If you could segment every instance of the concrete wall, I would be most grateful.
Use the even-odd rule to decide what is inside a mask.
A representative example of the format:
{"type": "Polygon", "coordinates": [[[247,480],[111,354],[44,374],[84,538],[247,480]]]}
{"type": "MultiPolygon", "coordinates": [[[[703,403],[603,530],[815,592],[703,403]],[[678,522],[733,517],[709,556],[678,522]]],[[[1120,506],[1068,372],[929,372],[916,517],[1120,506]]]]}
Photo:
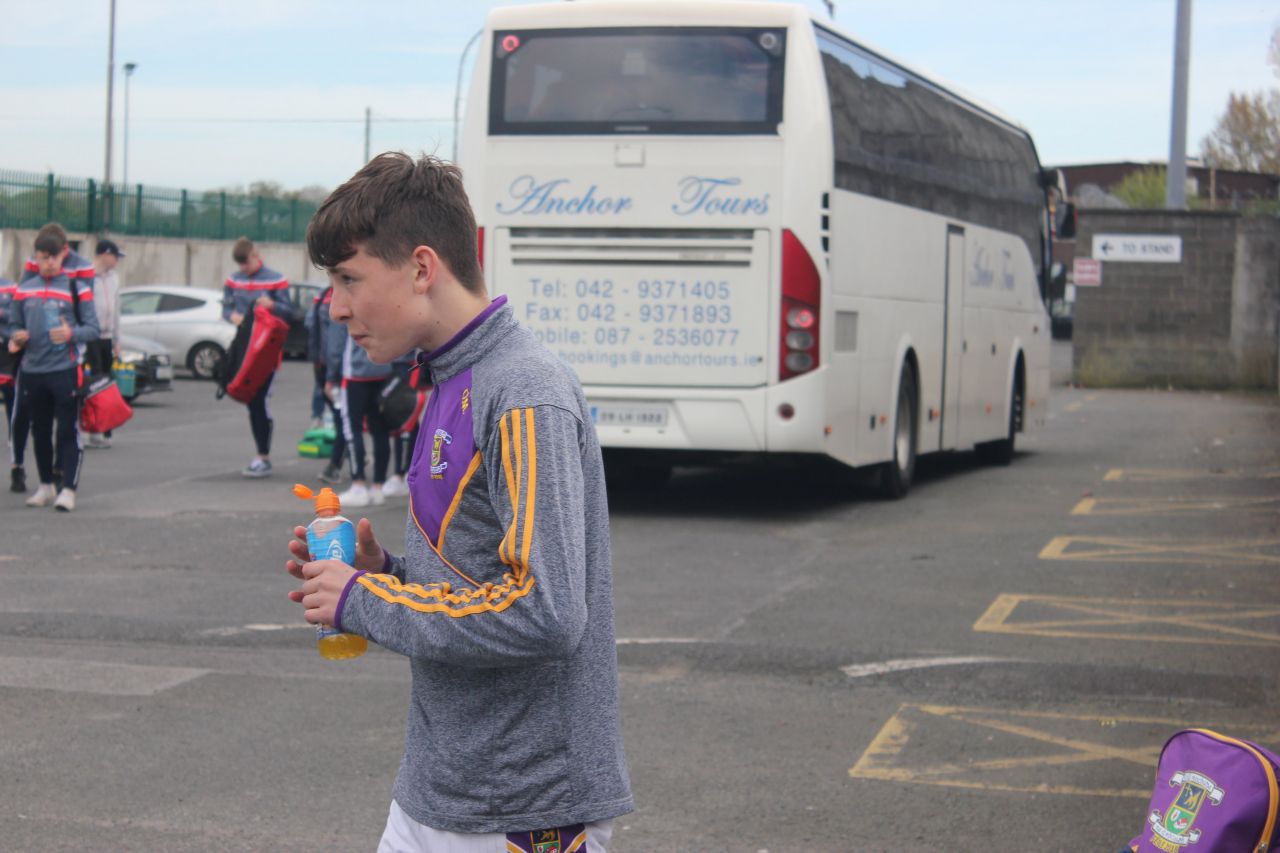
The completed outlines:
{"type": "Polygon", "coordinates": [[[1276,388],[1280,361],[1280,220],[1230,213],[1113,210],[1081,211],[1076,256],[1090,257],[1095,233],[1180,235],[1182,239],[1182,263],[1102,263],[1102,287],[1077,287],[1073,331],[1075,379],[1086,385],[1171,386],[1189,388],[1276,388]]]}
{"type": "MultiPolygon", "coordinates": [[[[153,284],[176,284],[215,289],[221,289],[228,274],[236,268],[231,253],[234,240],[207,240],[149,237],[113,236],[127,256],[117,268],[123,286],[153,284]]],[[[291,281],[323,281],[325,276],[307,261],[305,245],[300,243],[257,243],[259,251],[266,265],[284,274],[291,281]]],[[[36,230],[0,230],[0,277],[16,279],[24,262],[32,253],[36,230]]],[[[90,259],[97,240],[95,235],[70,234],[72,241],[81,240],[79,252],[90,259]]]]}

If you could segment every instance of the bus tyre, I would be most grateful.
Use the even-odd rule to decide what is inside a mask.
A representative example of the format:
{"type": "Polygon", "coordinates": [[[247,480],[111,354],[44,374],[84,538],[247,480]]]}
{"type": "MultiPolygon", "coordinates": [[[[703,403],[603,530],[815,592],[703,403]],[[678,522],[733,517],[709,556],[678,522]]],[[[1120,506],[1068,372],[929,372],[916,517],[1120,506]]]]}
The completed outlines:
{"type": "Polygon", "coordinates": [[[1006,438],[989,442],[978,444],[975,449],[980,460],[986,464],[1002,466],[1006,466],[1010,464],[1014,456],[1015,440],[1019,416],[1021,411],[1021,395],[1019,383],[1015,380],[1014,386],[1010,401],[1007,434],[1006,438]]]}
{"type": "Polygon", "coordinates": [[[893,454],[891,461],[881,464],[879,476],[879,492],[883,498],[893,500],[906,496],[913,479],[917,455],[918,419],[918,395],[914,373],[910,367],[904,365],[899,385],[894,423],[893,454]]]}

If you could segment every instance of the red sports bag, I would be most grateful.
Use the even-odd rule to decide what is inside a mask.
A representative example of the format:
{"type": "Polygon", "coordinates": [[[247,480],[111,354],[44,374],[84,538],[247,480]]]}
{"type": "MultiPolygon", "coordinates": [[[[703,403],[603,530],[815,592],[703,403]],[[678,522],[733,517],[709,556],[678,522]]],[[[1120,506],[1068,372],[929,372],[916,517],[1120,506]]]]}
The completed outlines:
{"type": "Polygon", "coordinates": [[[254,308],[253,328],[240,366],[234,377],[227,385],[227,393],[234,399],[245,404],[250,403],[266,381],[281,364],[284,344],[289,330],[289,323],[275,315],[269,308],[259,306],[254,308]]]}
{"type": "Polygon", "coordinates": [[[108,375],[99,377],[88,384],[81,406],[79,419],[81,428],[87,433],[102,433],[117,429],[132,417],[133,411],[129,404],[125,401],[112,377],[108,375]]]}

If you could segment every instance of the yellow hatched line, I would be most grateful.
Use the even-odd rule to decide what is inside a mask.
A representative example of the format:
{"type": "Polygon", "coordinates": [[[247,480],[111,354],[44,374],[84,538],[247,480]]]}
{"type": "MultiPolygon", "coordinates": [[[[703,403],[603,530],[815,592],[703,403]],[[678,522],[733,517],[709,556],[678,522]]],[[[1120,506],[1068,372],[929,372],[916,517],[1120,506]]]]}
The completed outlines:
{"type": "Polygon", "coordinates": [[[1280,469],[1273,468],[1253,469],[1240,469],[1224,471],[1216,471],[1181,469],[1171,469],[1113,468],[1104,477],[1104,481],[1113,482],[1118,481],[1141,482],[1162,482],[1196,480],[1260,480],[1280,478],[1280,469]]]}
{"type": "MultiPolygon", "coordinates": [[[[1021,783],[1004,773],[1037,768],[1058,768],[1092,762],[1117,761],[1148,770],[1155,765],[1167,732],[1199,724],[1151,717],[1111,717],[1043,711],[1014,711],[992,708],[958,707],[905,703],[888,719],[848,773],[851,778],[869,779],[993,791],[1148,799],[1150,788],[1094,788],[1053,782],[1054,773],[1038,773],[1035,782],[1021,783]],[[997,756],[985,758],[970,755],[963,764],[939,762],[910,766],[904,756],[914,734],[930,725],[930,720],[945,720],[977,729],[973,737],[980,747],[999,751],[1005,744],[1039,744],[1057,748],[1050,754],[997,756]],[[1149,741],[1135,746],[1116,745],[1085,738],[1069,736],[1053,731],[1054,723],[1093,723],[1102,729],[1115,729],[1118,724],[1153,727],[1149,741]],[[1010,737],[996,741],[982,731],[999,733],[1010,737]],[[985,779],[978,774],[990,774],[995,778],[985,779]]],[[[1255,725],[1247,725],[1248,736],[1264,739],[1272,732],[1255,725]]]]}
{"type": "Polygon", "coordinates": [[[1280,550],[1280,539],[1267,539],[1232,541],[1183,541],[1132,539],[1113,537],[1061,536],[1051,540],[1038,555],[1040,559],[1051,560],[1181,563],[1199,563],[1211,561],[1263,564],[1280,564],[1280,553],[1265,553],[1270,549],[1280,550]],[[1079,550],[1070,550],[1073,546],[1081,546],[1079,550]]]}
{"type": "Polygon", "coordinates": [[[1053,637],[1217,645],[1280,646],[1280,631],[1249,628],[1235,624],[1248,620],[1280,619],[1280,606],[1263,606],[1217,602],[1190,602],[1175,600],[1141,600],[1061,597],[1055,596],[1000,594],[975,623],[972,630],[980,632],[1053,637]],[[1024,603],[1044,605],[1086,617],[1016,622],[1010,621],[1018,607],[1024,603]],[[1165,626],[1183,629],[1178,633],[1156,634],[1127,631],[1084,630],[1119,626],[1136,627],[1142,625],[1165,626]],[[1180,608],[1194,608],[1195,612],[1148,612],[1147,608],[1180,608]]]}
{"type": "Polygon", "coordinates": [[[1250,512],[1275,511],[1280,505],[1280,496],[1242,497],[1225,497],[1121,498],[1083,498],[1072,510],[1072,515],[1155,515],[1188,512],[1210,512],[1226,510],[1250,512]]]}

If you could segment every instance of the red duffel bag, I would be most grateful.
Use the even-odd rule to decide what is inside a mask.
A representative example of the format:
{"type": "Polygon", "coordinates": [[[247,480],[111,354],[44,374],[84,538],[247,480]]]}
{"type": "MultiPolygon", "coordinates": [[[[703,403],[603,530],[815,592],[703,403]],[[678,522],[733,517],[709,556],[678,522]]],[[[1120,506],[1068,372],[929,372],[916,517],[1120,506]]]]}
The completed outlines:
{"type": "Polygon", "coordinates": [[[81,403],[79,420],[82,430],[88,433],[102,433],[117,429],[132,417],[133,410],[121,394],[117,385],[111,375],[98,377],[90,382],[84,390],[84,397],[81,403]]]}
{"type": "Polygon", "coordinates": [[[257,305],[254,309],[253,326],[243,358],[233,379],[227,384],[226,391],[234,399],[245,404],[249,404],[282,361],[284,344],[289,330],[289,323],[275,315],[270,308],[257,305]]]}

